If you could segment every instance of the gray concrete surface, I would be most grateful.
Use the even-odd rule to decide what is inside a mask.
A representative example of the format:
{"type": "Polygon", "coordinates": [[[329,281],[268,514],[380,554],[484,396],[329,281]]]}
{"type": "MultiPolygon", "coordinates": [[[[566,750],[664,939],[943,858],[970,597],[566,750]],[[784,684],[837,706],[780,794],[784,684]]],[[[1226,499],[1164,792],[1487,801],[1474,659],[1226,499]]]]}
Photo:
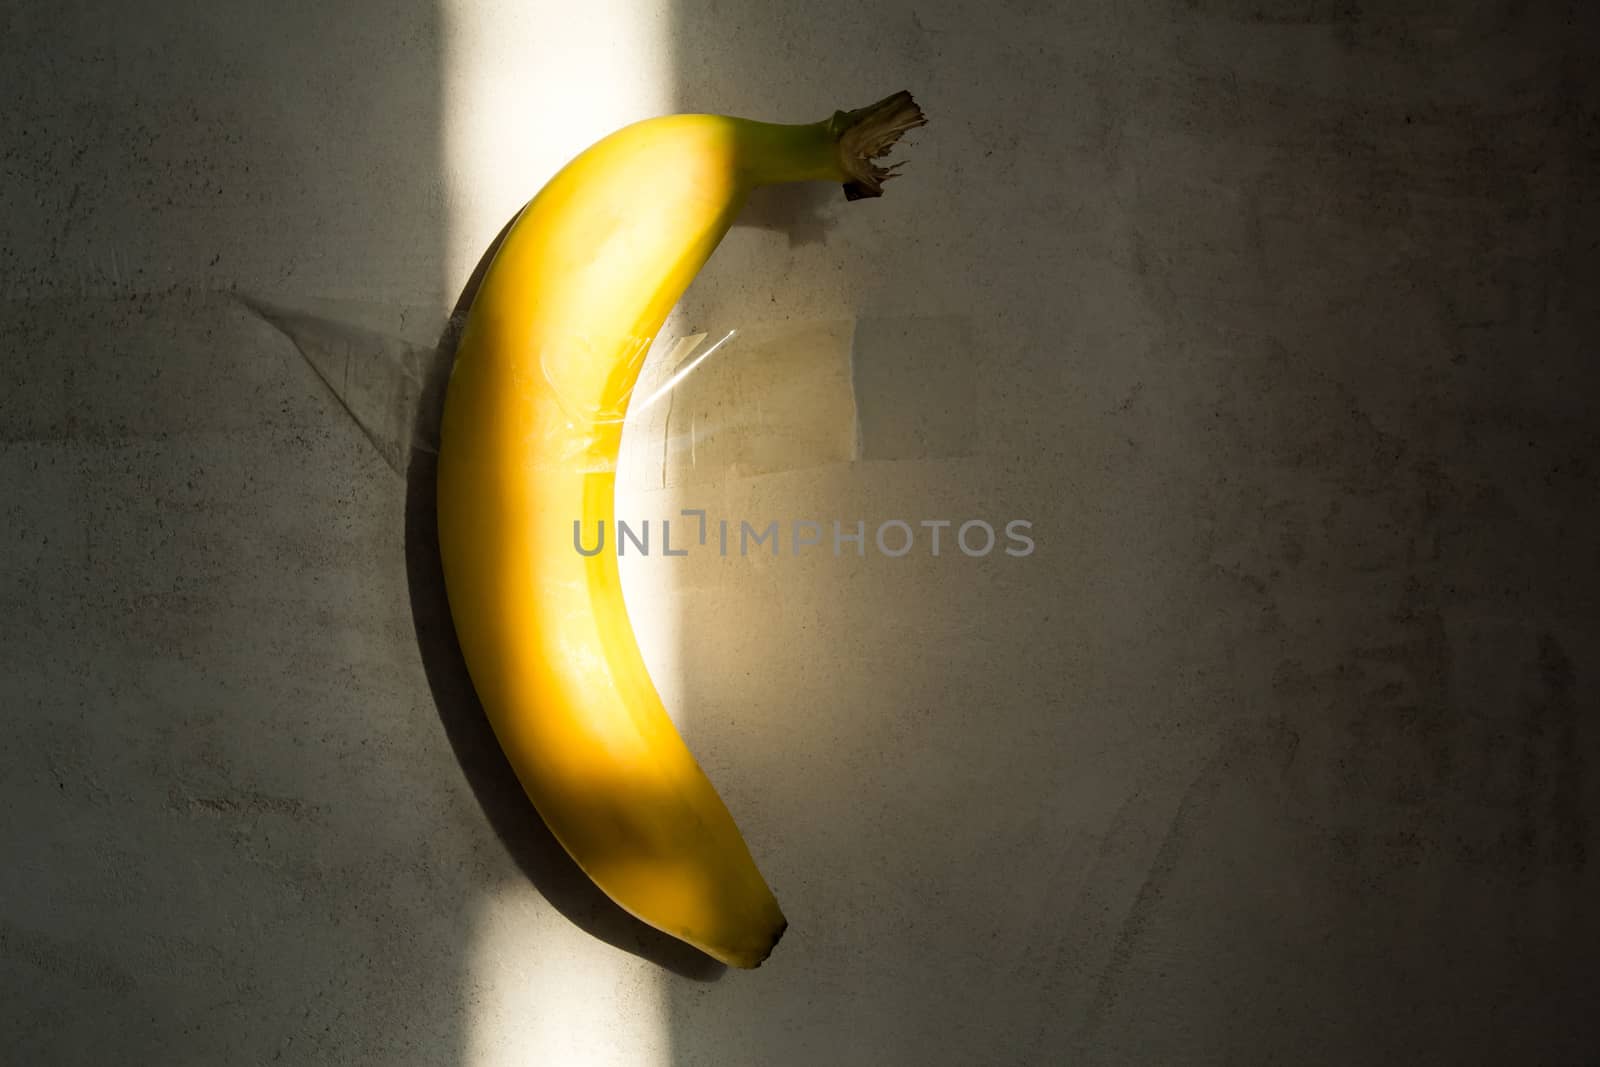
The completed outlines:
{"type": "Polygon", "coordinates": [[[596,7],[658,60],[646,74],[605,68],[606,47],[553,7],[395,5],[24,5],[8,8],[0,41],[0,337],[0,707],[0,1060],[22,1064],[1584,1063],[1600,1057],[1600,720],[1600,428],[1597,90],[1586,50],[1600,16],[1575,4],[1179,3],[809,5],[794,10],[652,0],[596,7]],[[748,837],[793,926],[757,973],[723,973],[624,919],[578,877],[527,810],[482,723],[455,655],[430,550],[427,453],[397,477],[282,334],[235,297],[319,302],[425,348],[509,206],[518,185],[462,140],[461,101],[498,90],[527,116],[504,134],[511,157],[541,161],[630,109],[716,110],[799,122],[909,86],[932,117],[882,201],[848,205],[830,192],[761,194],[684,304],[678,326],[960,317],[974,373],[932,367],[910,393],[965,429],[959,450],[714,479],[628,497],[640,513],[703,505],[734,517],[1032,518],[1039,548],[1029,559],[656,560],[629,569],[630,599],[665,696],[748,837]]]}

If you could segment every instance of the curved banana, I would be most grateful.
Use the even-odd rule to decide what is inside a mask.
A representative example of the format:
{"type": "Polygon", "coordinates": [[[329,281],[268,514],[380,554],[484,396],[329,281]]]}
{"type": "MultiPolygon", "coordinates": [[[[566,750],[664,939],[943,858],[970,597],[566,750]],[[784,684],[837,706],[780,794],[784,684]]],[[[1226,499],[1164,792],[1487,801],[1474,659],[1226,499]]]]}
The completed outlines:
{"type": "Polygon", "coordinates": [[[904,91],[871,106],[810,125],[780,125],[712,115],[677,115],[637,122],[598,142],[564,167],[520,213],[493,259],[468,314],[446,395],[438,467],[439,538],[449,603],[469,671],[494,730],[529,797],[562,845],[599,887],[631,914],[733,966],[754,967],[766,958],[787,924],[729,813],[670,721],[647,672],[626,613],[614,550],[586,556],[575,550],[573,527],[612,529],[615,469],[628,400],[650,341],[756,185],[807,180],[840,180],[849,199],[879,195],[892,169],[875,164],[905,131],[925,121],[904,91]]]}

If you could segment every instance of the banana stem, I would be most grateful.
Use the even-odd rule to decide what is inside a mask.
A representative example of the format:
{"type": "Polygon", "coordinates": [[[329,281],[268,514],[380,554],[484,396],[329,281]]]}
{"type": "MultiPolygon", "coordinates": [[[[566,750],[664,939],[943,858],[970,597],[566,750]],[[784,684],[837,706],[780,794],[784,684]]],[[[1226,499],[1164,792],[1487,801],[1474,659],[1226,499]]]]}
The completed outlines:
{"type": "Polygon", "coordinates": [[[848,112],[836,112],[829,123],[838,139],[838,154],[843,168],[849,177],[843,187],[848,200],[882,196],[882,184],[895,175],[900,163],[883,168],[874,161],[887,155],[906,131],[926,124],[925,116],[908,91],[903,90],[867,107],[848,112]]]}
{"type": "Polygon", "coordinates": [[[889,153],[905,131],[926,124],[926,118],[909,93],[903,90],[866,107],[850,111],[839,111],[823,122],[800,125],[775,124],[735,120],[750,182],[757,185],[816,180],[841,181],[848,200],[882,196],[883,186],[901,164],[885,167],[874,162],[889,153]]]}

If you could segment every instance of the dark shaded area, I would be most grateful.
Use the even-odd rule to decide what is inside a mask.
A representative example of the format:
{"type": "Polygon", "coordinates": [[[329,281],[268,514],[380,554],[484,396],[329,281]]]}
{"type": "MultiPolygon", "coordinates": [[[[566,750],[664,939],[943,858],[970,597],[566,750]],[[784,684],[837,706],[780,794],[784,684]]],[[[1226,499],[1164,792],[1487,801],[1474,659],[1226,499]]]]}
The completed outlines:
{"type": "Polygon", "coordinates": [[[472,1022],[458,1000],[469,971],[476,903],[499,875],[430,708],[407,633],[396,484],[279,335],[227,294],[244,290],[292,299],[342,296],[400,306],[437,304],[447,220],[435,145],[441,140],[444,17],[434,0],[396,0],[381,12],[349,4],[17,2],[0,14],[0,632],[0,1062],[10,1065],[379,1063],[401,1067],[455,1063],[472,1022]]]}
{"type": "MultiPolygon", "coordinates": [[[[719,978],[727,968],[698,950],[639,921],[608,898],[573,861],[540,818],[503,753],[475,693],[452,625],[439,557],[436,506],[437,455],[414,448],[407,473],[406,560],[417,643],[438,713],[454,752],[491,826],[522,870],[551,904],[574,924],[601,940],[651,961],[683,977],[707,982],[719,978]]],[[[463,325],[482,278],[515,217],[498,234],[477,265],[454,308],[426,385],[413,440],[436,440],[450,369],[463,325]]]]}
{"type": "MultiPolygon", "coordinates": [[[[834,668],[809,691],[853,710],[832,720],[774,687],[715,681],[795,729],[784,758],[847,769],[824,784],[768,776],[807,817],[781,820],[771,852],[794,927],[774,957],[796,986],[752,989],[735,1016],[690,989],[667,990],[677,1063],[713,1062],[737,1042],[761,1063],[1588,1063],[1600,1056],[1600,674],[1600,304],[1600,87],[1590,55],[1600,22],[1592,4],[1483,0],[1437,9],[1355,2],[1061,5],[1015,0],[975,14],[931,4],[859,7],[823,0],[800,17],[728,25],[720,4],[677,0],[674,36],[731,61],[678,67],[680,108],[782,114],[792,99],[873,92],[866,75],[909,86],[934,116],[884,206],[914,201],[921,215],[856,240],[863,219],[839,218],[837,249],[861,312],[971,313],[979,328],[977,403],[996,495],[1040,517],[1041,558],[1024,585],[976,590],[936,570],[855,633],[831,602],[889,587],[778,573],[762,595],[823,632],[749,641],[796,685],[834,668]],[[940,582],[987,627],[906,629],[951,642],[895,649],[855,677],[873,629],[890,626],[940,582]],[[778,55],[805,71],[770,77],[778,55]]],[[[689,296],[784,315],[786,285],[815,300],[821,262],[781,256],[689,296]]],[[[723,666],[729,628],[702,621],[679,651],[685,671],[723,666]]],[[[893,488],[863,472],[838,482],[849,503],[893,488]]],[[[715,602],[729,617],[756,617],[762,605],[740,587],[715,602]]]]}

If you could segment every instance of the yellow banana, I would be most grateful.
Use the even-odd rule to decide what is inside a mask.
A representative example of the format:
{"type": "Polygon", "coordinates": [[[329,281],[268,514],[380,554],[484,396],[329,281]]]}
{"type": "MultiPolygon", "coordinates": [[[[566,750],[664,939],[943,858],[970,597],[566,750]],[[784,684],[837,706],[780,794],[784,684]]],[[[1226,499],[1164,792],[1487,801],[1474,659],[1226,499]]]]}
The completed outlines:
{"type": "Polygon", "coordinates": [[[474,686],[519,780],[558,840],[599,887],[631,914],[733,966],[754,967],[766,958],[787,924],[732,818],[672,724],[648,675],[627,616],[614,549],[587,556],[576,550],[573,524],[613,531],[614,483],[624,415],[647,346],[756,185],[809,180],[842,181],[848,199],[879,195],[892,170],[876,164],[904,131],[925,121],[904,91],[871,106],[807,125],[780,125],[714,115],[675,115],[639,122],[608,136],[571,161],[525,207],[505,236],[472,303],[447,388],[438,467],[439,540],[450,608],[474,686]]]}

